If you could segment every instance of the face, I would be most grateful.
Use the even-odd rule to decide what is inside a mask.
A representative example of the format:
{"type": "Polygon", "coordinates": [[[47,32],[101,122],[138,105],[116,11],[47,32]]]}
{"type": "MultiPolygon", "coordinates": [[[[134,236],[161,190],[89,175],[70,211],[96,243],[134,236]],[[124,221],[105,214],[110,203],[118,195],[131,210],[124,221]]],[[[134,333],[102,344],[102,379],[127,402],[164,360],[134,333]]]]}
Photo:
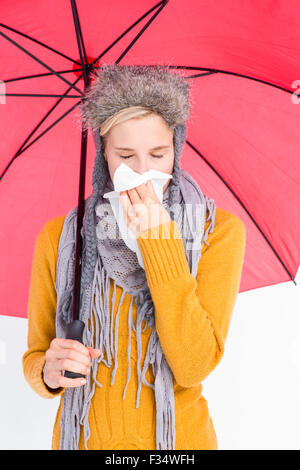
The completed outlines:
{"type": "MultiPolygon", "coordinates": [[[[147,116],[139,118],[133,118],[118,124],[111,128],[107,135],[106,145],[104,155],[108,165],[110,176],[113,182],[114,172],[121,163],[124,163],[137,173],[142,174],[151,169],[167,173],[172,174],[174,162],[173,133],[160,115],[152,114],[147,116]]],[[[163,191],[166,189],[170,181],[169,179],[164,186],[163,191]]]]}

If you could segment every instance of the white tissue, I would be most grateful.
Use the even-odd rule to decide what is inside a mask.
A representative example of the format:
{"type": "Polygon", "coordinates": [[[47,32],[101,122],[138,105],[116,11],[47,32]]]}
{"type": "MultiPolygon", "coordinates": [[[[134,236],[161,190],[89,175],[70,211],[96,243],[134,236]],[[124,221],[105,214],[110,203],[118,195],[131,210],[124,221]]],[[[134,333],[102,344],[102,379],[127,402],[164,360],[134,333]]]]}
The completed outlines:
{"type": "Polygon", "coordinates": [[[151,180],[156,194],[161,204],[162,203],[163,197],[163,188],[168,179],[172,179],[172,175],[151,169],[143,174],[142,175],[137,173],[127,166],[126,164],[122,163],[116,170],[114,174],[113,182],[115,190],[104,194],[103,197],[109,199],[113,211],[119,227],[121,235],[128,248],[135,252],[136,252],[138,261],[143,270],[144,266],[142,256],[140,252],[135,233],[129,228],[125,222],[123,208],[120,199],[120,192],[134,188],[150,180],[151,180]]]}

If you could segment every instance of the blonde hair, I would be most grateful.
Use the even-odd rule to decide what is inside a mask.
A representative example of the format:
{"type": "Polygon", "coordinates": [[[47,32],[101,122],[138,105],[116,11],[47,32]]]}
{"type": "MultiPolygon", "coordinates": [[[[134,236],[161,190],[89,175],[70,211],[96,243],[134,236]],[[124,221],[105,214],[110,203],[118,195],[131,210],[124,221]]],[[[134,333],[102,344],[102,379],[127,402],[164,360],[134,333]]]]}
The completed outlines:
{"type": "Polygon", "coordinates": [[[106,160],[105,154],[105,150],[107,139],[107,135],[111,128],[112,128],[116,125],[129,119],[143,117],[152,114],[160,115],[152,109],[146,107],[140,106],[132,106],[130,107],[124,108],[120,110],[103,122],[99,128],[99,132],[102,138],[102,152],[106,160]]]}

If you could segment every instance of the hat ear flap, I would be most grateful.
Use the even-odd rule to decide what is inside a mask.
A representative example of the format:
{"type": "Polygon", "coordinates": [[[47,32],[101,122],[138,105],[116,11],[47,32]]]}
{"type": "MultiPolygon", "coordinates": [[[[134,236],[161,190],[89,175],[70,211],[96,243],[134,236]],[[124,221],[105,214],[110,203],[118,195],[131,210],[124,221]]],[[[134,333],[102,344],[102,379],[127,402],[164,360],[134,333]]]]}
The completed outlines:
{"type": "Polygon", "coordinates": [[[98,191],[98,196],[103,193],[107,182],[110,177],[109,172],[108,165],[106,159],[104,158],[104,154],[103,150],[104,148],[104,144],[103,139],[98,130],[93,131],[93,135],[96,147],[96,154],[93,171],[92,180],[93,189],[98,191]]]}
{"type": "Polygon", "coordinates": [[[170,182],[170,189],[169,204],[171,205],[178,202],[180,194],[180,160],[183,147],[186,140],[186,123],[182,124],[177,124],[174,130],[173,142],[174,148],[174,163],[172,175],[172,178],[170,182]]]}

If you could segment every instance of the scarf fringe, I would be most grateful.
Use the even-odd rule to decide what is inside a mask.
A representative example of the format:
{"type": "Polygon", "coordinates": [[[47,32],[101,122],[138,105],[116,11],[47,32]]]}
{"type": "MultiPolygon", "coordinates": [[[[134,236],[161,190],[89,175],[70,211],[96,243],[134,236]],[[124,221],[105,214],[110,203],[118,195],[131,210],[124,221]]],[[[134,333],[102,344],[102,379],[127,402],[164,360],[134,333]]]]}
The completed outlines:
{"type": "Polygon", "coordinates": [[[206,244],[207,246],[211,245],[206,241],[209,233],[213,231],[215,226],[215,222],[216,206],[213,199],[208,197],[209,196],[204,195],[205,200],[206,204],[205,204],[208,211],[209,211],[209,215],[207,219],[207,221],[211,220],[211,222],[208,227],[204,234],[202,242],[206,244]]]}

